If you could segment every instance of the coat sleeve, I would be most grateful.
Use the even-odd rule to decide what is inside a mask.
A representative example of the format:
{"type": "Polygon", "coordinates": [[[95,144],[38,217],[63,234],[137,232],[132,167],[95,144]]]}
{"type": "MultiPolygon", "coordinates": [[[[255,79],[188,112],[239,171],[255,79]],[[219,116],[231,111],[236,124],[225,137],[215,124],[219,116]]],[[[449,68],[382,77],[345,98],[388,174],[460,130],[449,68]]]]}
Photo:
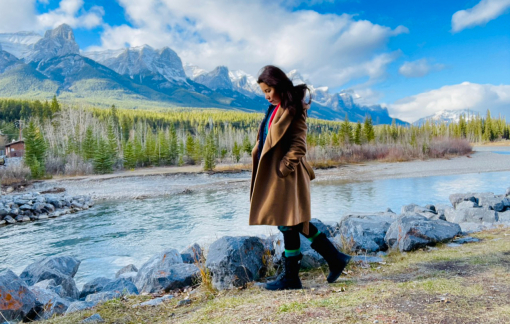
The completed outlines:
{"type": "Polygon", "coordinates": [[[307,127],[306,122],[307,110],[308,106],[304,106],[303,112],[299,118],[295,118],[290,126],[288,131],[289,133],[290,147],[287,153],[285,154],[280,162],[279,169],[279,177],[285,177],[295,170],[299,163],[301,159],[306,153],[306,143],[307,127]]]}

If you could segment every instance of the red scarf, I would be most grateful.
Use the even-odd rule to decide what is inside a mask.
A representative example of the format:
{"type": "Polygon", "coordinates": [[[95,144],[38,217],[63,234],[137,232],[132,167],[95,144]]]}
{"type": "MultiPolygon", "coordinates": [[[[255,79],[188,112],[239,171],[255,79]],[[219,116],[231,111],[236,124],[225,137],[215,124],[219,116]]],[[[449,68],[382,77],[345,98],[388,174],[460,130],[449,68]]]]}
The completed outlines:
{"type": "Polygon", "coordinates": [[[280,104],[278,104],[274,110],[270,118],[269,122],[268,129],[271,127],[272,121],[274,117],[276,114],[276,113],[280,106],[280,104]]]}

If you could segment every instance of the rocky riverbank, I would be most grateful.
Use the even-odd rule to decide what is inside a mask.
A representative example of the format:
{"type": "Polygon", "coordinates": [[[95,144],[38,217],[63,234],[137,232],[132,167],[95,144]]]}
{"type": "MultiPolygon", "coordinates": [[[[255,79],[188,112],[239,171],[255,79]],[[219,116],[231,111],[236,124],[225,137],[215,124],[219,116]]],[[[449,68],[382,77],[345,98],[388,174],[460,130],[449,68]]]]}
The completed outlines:
{"type": "Polygon", "coordinates": [[[41,194],[37,192],[13,195],[5,195],[0,198],[0,226],[25,222],[35,221],[58,217],[67,214],[89,209],[94,203],[90,196],[83,195],[77,196],[72,196],[64,194],[41,194]]]}
{"type": "MultiPolygon", "coordinates": [[[[156,305],[172,299],[173,293],[196,286],[202,278],[209,281],[213,289],[222,290],[245,286],[254,281],[263,280],[267,273],[278,265],[283,247],[282,238],[279,234],[267,238],[251,237],[223,237],[212,243],[205,254],[196,244],[179,253],[176,249],[169,249],[153,257],[138,268],[136,265],[128,265],[117,272],[115,278],[96,278],[84,285],[81,291],[77,288],[73,278],[79,269],[80,261],[71,256],[46,257],[26,267],[19,276],[9,270],[0,273],[0,292],[9,292],[0,294],[0,311],[6,320],[37,320],[50,318],[56,314],[66,314],[93,307],[104,301],[134,294],[156,294],[160,297],[143,304],[137,304],[132,307],[156,305]]],[[[419,206],[412,204],[403,207],[399,215],[390,210],[378,213],[352,213],[344,215],[337,224],[324,224],[317,220],[312,221],[335,244],[346,252],[355,255],[354,263],[383,262],[389,249],[407,252],[453,241],[452,247],[477,240],[460,236],[486,229],[510,226],[510,187],[505,194],[497,195],[490,193],[465,193],[449,195],[451,205],[435,205],[419,206]]],[[[302,240],[303,268],[313,268],[324,264],[324,260],[311,248],[308,240],[302,240]]],[[[183,305],[190,302],[184,298],[183,305]]]]}

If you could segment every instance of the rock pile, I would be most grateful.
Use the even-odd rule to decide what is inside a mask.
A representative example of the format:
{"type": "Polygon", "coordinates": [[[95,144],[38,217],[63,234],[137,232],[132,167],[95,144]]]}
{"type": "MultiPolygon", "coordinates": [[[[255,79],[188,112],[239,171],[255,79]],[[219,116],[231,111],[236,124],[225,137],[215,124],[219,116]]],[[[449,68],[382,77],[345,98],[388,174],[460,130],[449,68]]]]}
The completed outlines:
{"type": "Polygon", "coordinates": [[[68,195],[63,195],[31,193],[20,195],[8,195],[0,197],[0,225],[15,224],[19,222],[26,222],[58,217],[67,214],[90,208],[94,203],[90,196],[77,196],[73,197],[68,195]]]}

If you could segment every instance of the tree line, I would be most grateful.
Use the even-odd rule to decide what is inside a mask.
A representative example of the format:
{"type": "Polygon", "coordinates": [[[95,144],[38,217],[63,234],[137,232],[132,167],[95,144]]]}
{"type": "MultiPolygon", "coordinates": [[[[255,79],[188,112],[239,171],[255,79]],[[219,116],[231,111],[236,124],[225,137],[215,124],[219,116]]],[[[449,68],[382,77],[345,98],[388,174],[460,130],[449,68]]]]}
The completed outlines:
{"type": "MultiPolygon", "coordinates": [[[[49,102],[14,100],[0,100],[0,129],[10,140],[15,139],[19,120],[24,121],[25,162],[30,168],[35,179],[46,174],[69,173],[71,168],[85,168],[89,165],[94,173],[109,173],[116,169],[155,166],[194,164],[203,165],[204,170],[213,170],[217,162],[239,162],[244,158],[248,163],[250,153],[255,143],[262,114],[212,109],[180,109],[154,110],[118,109],[114,106],[108,109],[61,106],[55,97],[49,102]]],[[[477,143],[509,138],[510,128],[503,117],[493,118],[488,110],[486,116],[463,115],[457,123],[436,123],[428,121],[419,126],[383,125],[374,126],[368,115],[363,122],[351,123],[346,116],[345,121],[327,121],[311,118],[307,120],[308,129],[307,144],[309,148],[320,147],[338,151],[353,145],[382,144],[419,146],[425,149],[434,138],[462,138],[477,143]]]]}

